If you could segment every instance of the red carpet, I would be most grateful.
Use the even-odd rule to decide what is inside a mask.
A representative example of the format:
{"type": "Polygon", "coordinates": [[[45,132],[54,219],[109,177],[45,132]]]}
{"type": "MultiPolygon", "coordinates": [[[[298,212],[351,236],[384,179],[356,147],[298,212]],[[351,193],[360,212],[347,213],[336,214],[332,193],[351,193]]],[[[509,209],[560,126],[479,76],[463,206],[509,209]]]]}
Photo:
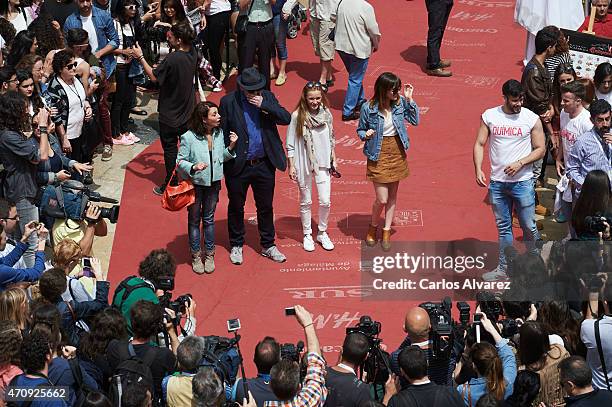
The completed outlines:
{"type": "MultiPolygon", "coordinates": [[[[248,222],[243,266],[229,264],[225,186],[216,212],[217,270],[212,276],[197,276],[190,270],[186,212],[172,213],[164,211],[150,189],[163,178],[163,162],[159,141],[151,146],[128,165],[121,205],[121,220],[118,225],[112,254],[110,275],[114,286],[126,276],[137,273],[138,264],[151,249],[165,247],[176,256],[178,263],[175,294],[192,293],[197,301],[198,334],[226,334],[226,319],[238,317],[242,320],[243,351],[250,362],[255,343],[268,334],[283,342],[295,342],[304,336],[295,320],[284,316],[284,307],[299,303],[315,314],[317,331],[325,352],[336,352],[344,337],[344,329],[355,324],[360,316],[366,314],[383,323],[382,337],[390,348],[395,348],[403,337],[402,326],[403,314],[412,302],[361,301],[360,244],[368,224],[374,189],[365,177],[365,159],[361,151],[362,145],[355,133],[356,122],[342,123],[340,119],[347,76],[339,57],[334,61],[336,84],[329,93],[335,119],[339,169],[343,177],[332,184],[332,213],[329,233],[336,246],[334,252],[325,252],[319,245],[313,254],[302,250],[297,187],[285,173],[278,173],[275,201],[277,244],[289,260],[279,265],[260,256],[254,204],[251,195],[246,208],[248,222]]],[[[371,57],[365,82],[366,96],[371,97],[376,76],[385,71],[392,71],[415,86],[415,99],[421,109],[421,126],[408,128],[412,146],[408,154],[411,176],[401,184],[393,240],[449,240],[467,238],[496,240],[497,235],[491,210],[482,202],[487,191],[476,186],[472,161],[472,149],[481,113],[487,108],[501,103],[501,86],[506,79],[520,77],[524,32],[512,22],[514,1],[456,0],[448,25],[442,50],[443,57],[453,61],[453,78],[430,78],[420,71],[426,57],[427,15],[423,1],[373,0],[382,34],[381,48],[371,57]]],[[[297,38],[289,41],[288,81],[283,87],[272,87],[281,102],[291,112],[296,106],[302,86],[309,80],[318,80],[319,71],[318,58],[313,55],[307,27],[297,38]]],[[[333,362],[337,355],[327,353],[327,359],[333,362]]],[[[219,102],[219,94],[210,99],[219,102]]]]}

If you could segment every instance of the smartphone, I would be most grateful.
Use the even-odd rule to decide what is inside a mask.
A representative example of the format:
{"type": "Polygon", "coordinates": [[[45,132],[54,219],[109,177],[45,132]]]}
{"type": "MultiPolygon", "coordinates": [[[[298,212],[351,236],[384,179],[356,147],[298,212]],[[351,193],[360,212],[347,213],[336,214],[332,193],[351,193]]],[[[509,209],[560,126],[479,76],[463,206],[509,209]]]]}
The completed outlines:
{"type": "Polygon", "coordinates": [[[32,226],[36,229],[38,229],[41,225],[41,223],[37,221],[33,221],[35,222],[32,222],[32,226]]]}
{"type": "Polygon", "coordinates": [[[285,308],[285,315],[288,316],[292,316],[296,315],[295,308],[293,307],[287,307],[289,308],[285,308]]]}
{"type": "Polygon", "coordinates": [[[91,263],[90,258],[87,257],[83,257],[82,260],[82,268],[84,269],[86,268],[91,269],[91,263]]]}
{"type": "Polygon", "coordinates": [[[237,318],[235,319],[231,319],[227,321],[227,324],[228,332],[232,332],[237,331],[240,329],[241,329],[241,324],[239,319],[237,318]]]}

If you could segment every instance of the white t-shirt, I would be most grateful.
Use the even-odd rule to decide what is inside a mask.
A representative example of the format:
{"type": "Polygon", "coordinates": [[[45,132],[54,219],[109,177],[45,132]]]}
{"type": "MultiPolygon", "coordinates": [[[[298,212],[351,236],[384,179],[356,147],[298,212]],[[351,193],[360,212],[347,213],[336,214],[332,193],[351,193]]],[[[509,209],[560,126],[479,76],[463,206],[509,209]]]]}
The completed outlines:
{"type": "Polygon", "coordinates": [[[605,100],[609,103],[612,104],[612,91],[611,91],[606,94],[600,93],[596,88],[595,93],[595,95],[597,100],[605,100]]]}
{"type": "Polygon", "coordinates": [[[384,119],[383,126],[383,132],[382,136],[384,137],[395,136],[397,133],[394,126],[392,118],[392,114],[389,112],[387,112],[384,119]]]}
{"type": "MultiPolygon", "coordinates": [[[[122,28],[121,24],[116,19],[114,22],[115,28],[118,34],[119,40],[119,44],[118,49],[124,49],[124,45],[123,43],[124,39],[124,35],[127,37],[134,37],[134,33],[130,24],[124,24],[122,28]]],[[[125,58],[121,55],[117,55],[116,60],[118,64],[122,64],[127,63],[125,58]]]]}
{"type": "Polygon", "coordinates": [[[571,149],[575,143],[578,137],[587,132],[594,126],[590,119],[590,115],[587,109],[583,108],[581,113],[571,120],[569,114],[562,110],[560,114],[560,130],[559,134],[561,139],[563,150],[563,158],[565,163],[568,162],[571,149]]]}
{"type": "Polygon", "coordinates": [[[27,29],[29,23],[24,16],[24,15],[20,10],[17,15],[14,19],[10,21],[11,23],[14,27],[16,31],[16,33],[20,33],[19,32],[27,29]]]}
{"type": "Polygon", "coordinates": [[[491,165],[491,180],[502,182],[518,182],[533,178],[533,165],[524,165],[518,173],[513,176],[509,176],[504,173],[504,169],[509,165],[529,155],[532,151],[531,130],[536,124],[539,116],[525,108],[521,108],[520,114],[506,114],[501,106],[486,110],[482,115],[482,119],[489,129],[489,150],[491,165]]]}
{"type": "Polygon", "coordinates": [[[205,10],[205,15],[209,16],[212,15],[222,12],[231,10],[231,5],[229,1],[227,0],[212,0],[207,10],[205,10]]]}
{"type": "MultiPolygon", "coordinates": [[[[582,322],[581,329],[581,339],[587,348],[587,355],[586,360],[593,374],[592,383],[594,388],[603,389],[607,389],[604,375],[597,347],[594,329],[595,320],[591,319],[587,319],[582,322]]],[[[606,367],[608,371],[607,374],[612,385],[612,318],[605,315],[599,324],[599,330],[606,367]]]]}
{"type": "Polygon", "coordinates": [[[88,32],[88,37],[89,43],[92,49],[92,53],[98,51],[98,42],[97,35],[95,27],[93,23],[92,14],[88,17],[81,16],[82,24],[83,29],[88,32]]]}
{"type": "Polygon", "coordinates": [[[84,109],[86,97],[84,88],[81,82],[75,77],[71,86],[66,83],[58,76],[58,80],[66,92],[69,102],[69,107],[68,120],[66,134],[69,140],[78,138],[81,134],[85,113],[84,109]]]}

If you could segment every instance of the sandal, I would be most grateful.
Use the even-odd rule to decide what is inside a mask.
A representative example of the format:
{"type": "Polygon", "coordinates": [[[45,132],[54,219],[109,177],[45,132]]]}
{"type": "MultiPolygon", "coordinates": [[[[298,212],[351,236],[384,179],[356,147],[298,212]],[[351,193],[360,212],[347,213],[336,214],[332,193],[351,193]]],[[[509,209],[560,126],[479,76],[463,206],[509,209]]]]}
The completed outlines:
{"type": "Polygon", "coordinates": [[[130,110],[131,115],[132,114],[135,114],[141,116],[146,116],[149,114],[145,111],[140,109],[136,109],[134,108],[130,110]]]}

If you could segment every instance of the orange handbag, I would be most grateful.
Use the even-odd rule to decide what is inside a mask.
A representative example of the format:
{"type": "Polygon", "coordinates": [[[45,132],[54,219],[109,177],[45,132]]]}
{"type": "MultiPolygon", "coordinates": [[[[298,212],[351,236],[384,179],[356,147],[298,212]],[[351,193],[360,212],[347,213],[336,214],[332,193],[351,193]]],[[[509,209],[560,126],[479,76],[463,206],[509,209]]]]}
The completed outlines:
{"type": "Polygon", "coordinates": [[[176,166],[162,196],[162,207],[167,210],[172,211],[177,211],[191,205],[195,202],[195,192],[193,184],[188,180],[183,180],[176,186],[172,186],[172,180],[176,175],[176,166]]]}

